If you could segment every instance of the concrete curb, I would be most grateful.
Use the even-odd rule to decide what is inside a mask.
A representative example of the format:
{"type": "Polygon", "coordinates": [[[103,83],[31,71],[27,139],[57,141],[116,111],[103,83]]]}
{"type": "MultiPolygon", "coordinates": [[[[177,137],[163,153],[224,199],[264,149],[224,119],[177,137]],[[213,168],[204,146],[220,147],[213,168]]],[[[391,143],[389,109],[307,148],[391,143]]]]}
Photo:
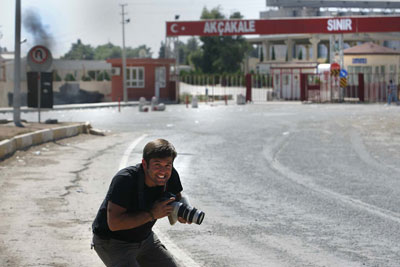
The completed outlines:
{"type": "MultiPolygon", "coordinates": [[[[104,102],[98,103],[76,104],[54,105],[52,109],[50,109],[42,108],[42,112],[57,110],[63,110],[80,109],[101,108],[116,107],[120,106],[121,107],[138,106],[139,101],[131,101],[127,102],[104,102]]],[[[22,113],[33,112],[37,112],[37,108],[31,108],[24,106],[23,105],[20,109],[22,113]]],[[[11,113],[15,110],[11,107],[0,107],[0,113],[11,113]]]]}
{"type": "Polygon", "coordinates": [[[41,130],[13,137],[13,138],[0,141],[0,161],[12,155],[15,151],[20,150],[26,149],[32,146],[37,145],[56,140],[64,138],[71,137],[83,133],[89,133],[91,127],[90,123],[86,122],[87,123],[82,123],[54,128],[41,130]]]}

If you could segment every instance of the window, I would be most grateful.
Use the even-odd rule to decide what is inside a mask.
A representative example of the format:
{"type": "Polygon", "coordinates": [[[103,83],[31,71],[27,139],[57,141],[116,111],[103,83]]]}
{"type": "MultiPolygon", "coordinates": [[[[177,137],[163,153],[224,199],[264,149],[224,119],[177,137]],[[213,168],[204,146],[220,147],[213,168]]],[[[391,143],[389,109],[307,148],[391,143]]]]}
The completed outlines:
{"type": "Polygon", "coordinates": [[[385,70],[386,72],[385,67],[385,65],[381,65],[380,68],[380,75],[381,73],[380,77],[381,81],[384,81],[385,79],[385,73],[386,75],[385,70]]]}
{"type": "Polygon", "coordinates": [[[111,71],[112,75],[115,76],[119,76],[120,74],[120,69],[122,68],[118,67],[113,67],[111,71]]]}
{"type": "Polygon", "coordinates": [[[363,74],[364,72],[364,80],[369,83],[372,81],[372,66],[365,66],[362,69],[363,74]]]}
{"type": "Polygon", "coordinates": [[[396,65],[390,65],[390,73],[395,73],[396,71],[396,65]]]}
{"type": "Polygon", "coordinates": [[[144,67],[128,67],[126,70],[126,82],[128,87],[139,88],[143,88],[144,86],[144,67]]]}
{"type": "Polygon", "coordinates": [[[383,74],[385,73],[385,67],[386,66],[382,65],[380,67],[380,73],[383,74]]]}
{"type": "Polygon", "coordinates": [[[165,88],[166,86],[166,68],[164,67],[157,67],[156,70],[156,82],[160,82],[159,83],[160,88],[165,88]]]}
{"type": "Polygon", "coordinates": [[[391,80],[395,80],[396,82],[396,65],[390,65],[390,69],[389,78],[391,80]]]}

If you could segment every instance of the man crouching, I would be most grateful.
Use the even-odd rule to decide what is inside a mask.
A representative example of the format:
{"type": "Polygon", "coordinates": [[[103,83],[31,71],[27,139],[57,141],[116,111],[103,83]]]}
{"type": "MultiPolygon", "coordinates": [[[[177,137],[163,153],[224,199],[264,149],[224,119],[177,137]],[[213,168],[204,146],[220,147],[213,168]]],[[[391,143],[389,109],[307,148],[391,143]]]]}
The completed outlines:
{"type": "MultiPolygon", "coordinates": [[[[113,178],[105,198],[101,205],[93,224],[93,245],[96,252],[106,266],[133,266],[178,266],[177,262],[157,237],[152,230],[156,220],[167,216],[172,212],[173,208],[169,203],[181,198],[182,187],[178,173],[173,166],[177,153],[173,145],[165,139],[158,139],[146,144],[143,150],[143,158],[141,164],[124,168],[117,173],[113,178]],[[166,200],[158,201],[166,190],[176,195],[176,199],[172,197],[166,200]]],[[[179,217],[179,222],[186,223],[183,218],[179,217]]]]}

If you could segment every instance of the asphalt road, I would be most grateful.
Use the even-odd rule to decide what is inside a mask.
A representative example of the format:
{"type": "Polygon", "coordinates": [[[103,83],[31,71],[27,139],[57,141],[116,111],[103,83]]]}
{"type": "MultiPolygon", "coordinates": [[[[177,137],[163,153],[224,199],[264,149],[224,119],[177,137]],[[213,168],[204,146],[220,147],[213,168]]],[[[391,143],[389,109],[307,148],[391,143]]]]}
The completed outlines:
{"type": "MultiPolygon", "coordinates": [[[[139,113],[137,107],[125,107],[120,114],[115,108],[44,112],[41,119],[56,118],[62,121],[90,121],[94,127],[110,131],[106,137],[81,136],[52,144],[43,151],[37,147],[0,163],[3,192],[7,177],[26,175],[18,168],[24,160],[24,168],[48,174],[58,168],[65,169],[66,178],[58,181],[59,190],[45,179],[49,190],[41,192],[43,196],[54,193],[58,202],[55,208],[66,208],[61,217],[68,221],[68,227],[57,227],[58,215],[50,217],[55,221],[50,225],[66,239],[72,238],[70,246],[85,248],[90,237],[89,227],[111,179],[121,163],[133,164],[140,161],[142,148],[147,141],[160,137],[170,140],[179,152],[174,165],[180,173],[185,193],[189,195],[192,205],[204,211],[206,216],[202,225],[180,225],[170,226],[165,219],[157,223],[157,230],[177,249],[178,257],[201,266],[400,266],[400,113],[400,107],[377,105],[350,105],[346,104],[304,105],[297,103],[274,103],[240,106],[232,105],[202,105],[196,110],[180,105],[167,106],[166,112],[139,113]],[[80,218],[74,221],[71,216],[80,218]]],[[[50,251],[61,259],[49,263],[51,257],[42,256],[41,265],[58,266],[92,266],[99,261],[90,250],[80,250],[71,254],[69,248],[56,250],[51,245],[43,246],[42,251],[50,251]]],[[[17,267],[33,259],[34,255],[18,262],[18,252],[27,250],[15,236],[16,248],[6,245],[13,238],[8,230],[0,233],[3,241],[0,251],[6,251],[17,267]]],[[[8,185],[7,190],[23,190],[24,177],[16,186],[8,185]]],[[[23,119],[36,120],[36,113],[21,114],[23,119]]],[[[0,213],[14,214],[3,206],[0,213]]],[[[41,213],[32,213],[30,219],[35,220],[41,213]]],[[[44,203],[36,201],[34,207],[44,203]]],[[[25,234],[33,229],[28,227],[25,234]]],[[[51,212],[51,208],[41,212],[51,212]]],[[[15,222],[20,218],[15,214],[15,222]]],[[[0,196],[1,204],[5,198],[0,196]]]]}

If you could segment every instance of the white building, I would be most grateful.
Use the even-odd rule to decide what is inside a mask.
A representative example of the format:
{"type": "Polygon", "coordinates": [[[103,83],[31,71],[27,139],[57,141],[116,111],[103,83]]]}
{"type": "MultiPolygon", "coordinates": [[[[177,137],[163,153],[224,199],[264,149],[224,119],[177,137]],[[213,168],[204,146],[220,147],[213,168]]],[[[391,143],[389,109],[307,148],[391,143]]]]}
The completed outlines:
{"type": "MultiPolygon", "coordinates": [[[[66,83],[72,84],[76,84],[77,87],[89,92],[97,92],[104,95],[104,101],[109,101],[111,98],[111,64],[106,62],[105,60],[73,60],[53,59],[52,65],[48,72],[53,72],[53,92],[59,92],[61,87],[66,83]],[[110,79],[103,79],[108,77],[110,79]]],[[[0,54],[0,107],[6,107],[9,103],[8,98],[9,93],[13,93],[14,87],[14,62],[12,53],[0,54]]],[[[27,73],[30,69],[26,62],[26,58],[21,58],[21,93],[23,96],[27,94],[27,73]]]]}

